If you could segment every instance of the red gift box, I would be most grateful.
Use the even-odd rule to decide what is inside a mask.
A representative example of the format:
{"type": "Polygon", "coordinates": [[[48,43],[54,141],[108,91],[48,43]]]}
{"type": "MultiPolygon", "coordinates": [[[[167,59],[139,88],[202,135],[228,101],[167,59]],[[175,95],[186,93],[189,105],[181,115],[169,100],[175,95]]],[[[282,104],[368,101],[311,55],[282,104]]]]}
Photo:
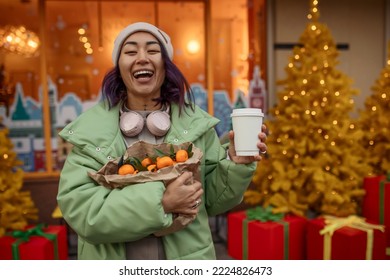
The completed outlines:
{"type": "Polygon", "coordinates": [[[263,260],[281,260],[285,259],[296,260],[300,260],[305,258],[305,251],[304,246],[306,218],[291,215],[285,217],[279,221],[271,221],[263,222],[256,220],[248,220],[246,211],[240,211],[234,212],[228,214],[227,221],[228,230],[227,239],[228,254],[232,257],[236,259],[263,260]]]}
{"type": "MultiPolygon", "coordinates": [[[[344,226],[340,228],[336,227],[334,229],[333,235],[326,237],[326,234],[319,233],[327,226],[328,226],[324,217],[320,217],[312,220],[309,220],[307,226],[307,259],[312,260],[328,259],[337,260],[355,260],[374,259],[381,260],[386,259],[385,250],[385,235],[383,231],[374,228],[378,227],[378,225],[370,224],[368,225],[373,227],[372,247],[368,247],[370,244],[368,234],[364,227],[360,227],[359,225],[355,228],[351,226],[344,226]],[[326,238],[329,238],[329,243],[327,244],[326,238]],[[324,252],[328,251],[328,257],[324,252]]],[[[361,217],[359,219],[364,221],[361,217]]]]}
{"type": "Polygon", "coordinates": [[[67,230],[65,226],[56,226],[52,225],[40,228],[40,225],[36,227],[29,227],[24,231],[13,231],[0,238],[0,260],[7,260],[17,259],[24,260],[44,260],[57,259],[64,260],[68,259],[68,255],[67,230]],[[42,229],[45,236],[35,235],[31,235],[27,237],[27,241],[24,241],[22,235],[26,236],[27,232],[36,229],[42,229]],[[14,237],[13,235],[17,236],[19,237],[14,237]]]}
{"type": "Polygon", "coordinates": [[[390,258],[390,172],[387,178],[383,176],[366,177],[364,180],[363,187],[366,192],[363,202],[362,209],[362,215],[369,220],[375,223],[385,225],[386,243],[388,254],[388,258],[390,258]]]}

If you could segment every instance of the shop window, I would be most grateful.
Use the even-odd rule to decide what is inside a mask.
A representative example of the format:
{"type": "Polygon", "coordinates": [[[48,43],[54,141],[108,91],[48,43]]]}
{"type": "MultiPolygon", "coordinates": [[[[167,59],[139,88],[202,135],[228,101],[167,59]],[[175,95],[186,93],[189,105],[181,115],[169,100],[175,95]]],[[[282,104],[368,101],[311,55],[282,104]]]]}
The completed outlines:
{"type": "Polygon", "coordinates": [[[225,0],[141,1],[100,1],[33,0],[29,1],[4,1],[0,3],[1,11],[7,11],[0,19],[0,29],[7,25],[22,26],[44,40],[35,54],[24,55],[8,51],[0,52],[0,62],[13,92],[10,96],[8,106],[0,102],[0,115],[3,119],[3,123],[10,128],[10,136],[14,143],[20,143],[15,148],[18,155],[24,162],[24,170],[30,173],[57,174],[72,147],[57,137],[58,131],[84,111],[101,100],[101,83],[104,76],[112,67],[111,53],[115,36],[123,28],[134,21],[145,21],[159,26],[170,35],[174,46],[174,61],[186,76],[194,91],[198,105],[223,121],[216,130],[221,137],[230,126],[229,119],[230,111],[241,95],[245,98],[253,71],[253,66],[265,62],[260,60],[261,39],[259,33],[259,20],[265,0],[225,0]]]}

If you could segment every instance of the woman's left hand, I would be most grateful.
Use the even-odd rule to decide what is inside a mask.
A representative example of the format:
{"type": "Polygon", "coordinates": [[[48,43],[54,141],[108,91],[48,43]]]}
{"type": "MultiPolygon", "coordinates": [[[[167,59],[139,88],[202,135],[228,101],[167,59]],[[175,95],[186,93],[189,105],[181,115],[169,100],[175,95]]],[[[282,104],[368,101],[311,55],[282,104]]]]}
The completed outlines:
{"type": "Polygon", "coordinates": [[[267,151],[267,147],[265,143],[265,142],[267,138],[266,131],[266,127],[263,123],[262,127],[262,131],[258,135],[259,140],[257,144],[257,146],[260,150],[259,155],[251,156],[237,156],[234,144],[234,132],[231,130],[229,133],[229,137],[230,143],[229,147],[228,152],[230,159],[236,163],[241,164],[246,164],[251,163],[255,161],[260,161],[262,158],[262,154],[265,154],[267,151]]]}

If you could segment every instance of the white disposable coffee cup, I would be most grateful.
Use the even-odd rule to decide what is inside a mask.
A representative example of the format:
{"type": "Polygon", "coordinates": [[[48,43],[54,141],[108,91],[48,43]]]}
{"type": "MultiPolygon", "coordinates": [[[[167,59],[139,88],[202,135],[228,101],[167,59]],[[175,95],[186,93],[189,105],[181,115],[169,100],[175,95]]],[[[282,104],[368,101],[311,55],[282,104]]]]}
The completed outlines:
{"type": "Polygon", "coordinates": [[[236,153],[239,156],[253,156],[259,154],[259,150],[257,144],[259,140],[258,135],[262,129],[263,119],[264,115],[261,109],[253,108],[243,108],[239,109],[234,109],[231,115],[234,134],[234,141],[236,153]]]}

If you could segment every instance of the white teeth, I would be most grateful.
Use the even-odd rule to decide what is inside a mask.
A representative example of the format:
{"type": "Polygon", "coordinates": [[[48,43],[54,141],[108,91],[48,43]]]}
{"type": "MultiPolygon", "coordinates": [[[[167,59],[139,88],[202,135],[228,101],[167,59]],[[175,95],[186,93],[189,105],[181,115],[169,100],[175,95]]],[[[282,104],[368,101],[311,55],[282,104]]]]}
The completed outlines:
{"type": "Polygon", "coordinates": [[[141,75],[151,75],[149,76],[153,75],[153,71],[145,70],[142,70],[138,71],[133,74],[136,78],[141,75]]]}

